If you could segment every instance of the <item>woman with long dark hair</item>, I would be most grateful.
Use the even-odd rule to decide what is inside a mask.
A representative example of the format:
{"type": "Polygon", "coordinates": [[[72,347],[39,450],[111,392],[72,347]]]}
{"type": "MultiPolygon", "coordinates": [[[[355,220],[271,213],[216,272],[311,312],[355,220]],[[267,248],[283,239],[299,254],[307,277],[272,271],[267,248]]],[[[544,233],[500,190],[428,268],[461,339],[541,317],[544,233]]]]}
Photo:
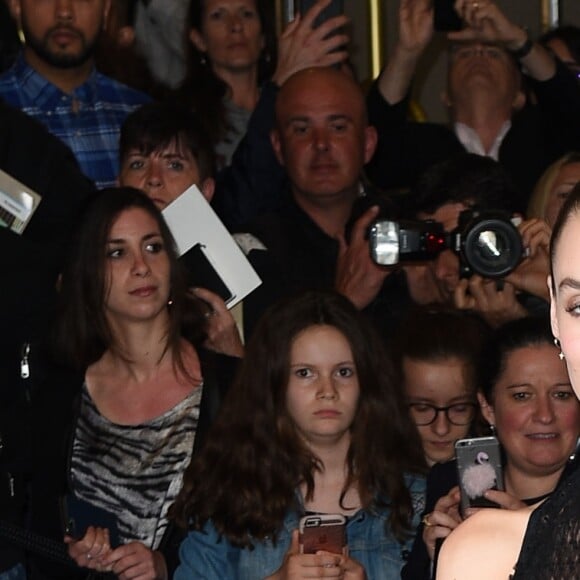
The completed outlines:
{"type": "Polygon", "coordinates": [[[262,318],[248,346],[240,372],[203,451],[191,465],[173,513],[191,530],[180,550],[181,564],[174,578],[275,578],[319,576],[379,579],[398,577],[420,513],[425,483],[419,475],[423,461],[421,447],[398,391],[394,388],[392,370],[379,338],[351,303],[338,294],[313,291],[274,305],[262,318]],[[301,554],[297,531],[300,516],[307,514],[341,514],[347,517],[346,529],[348,553],[301,554]]]}
{"type": "Polygon", "coordinates": [[[220,364],[204,349],[209,319],[229,316],[225,306],[209,312],[206,304],[188,294],[170,231],[154,203],[143,192],[130,188],[102,190],[88,208],[78,230],[61,281],[61,308],[54,345],[64,362],[75,367],[84,376],[75,418],[71,422],[70,450],[67,465],[68,492],[76,499],[115,515],[119,534],[119,546],[111,546],[108,528],[92,526],[67,540],[70,556],[82,567],[114,573],[121,578],[147,577],[161,579],[170,578],[175,541],[167,512],[181,488],[183,474],[218,404],[223,383],[218,372],[231,363],[229,357],[221,357],[220,364]]]}

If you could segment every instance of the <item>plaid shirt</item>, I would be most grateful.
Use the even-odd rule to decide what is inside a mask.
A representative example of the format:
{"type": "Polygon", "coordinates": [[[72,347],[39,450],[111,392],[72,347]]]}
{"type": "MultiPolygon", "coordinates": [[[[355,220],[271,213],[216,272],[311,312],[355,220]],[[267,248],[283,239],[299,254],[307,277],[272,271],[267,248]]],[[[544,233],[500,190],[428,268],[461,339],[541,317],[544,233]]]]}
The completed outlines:
{"type": "Polygon", "coordinates": [[[9,104],[22,110],[45,125],[47,129],[70,147],[85,174],[92,179],[99,188],[113,186],[118,175],[118,145],[120,128],[126,116],[135,109],[150,100],[148,96],[132,89],[94,70],[85,83],[78,87],[69,95],[48,81],[29,66],[21,53],[13,67],[0,76],[0,96],[9,104]]]}

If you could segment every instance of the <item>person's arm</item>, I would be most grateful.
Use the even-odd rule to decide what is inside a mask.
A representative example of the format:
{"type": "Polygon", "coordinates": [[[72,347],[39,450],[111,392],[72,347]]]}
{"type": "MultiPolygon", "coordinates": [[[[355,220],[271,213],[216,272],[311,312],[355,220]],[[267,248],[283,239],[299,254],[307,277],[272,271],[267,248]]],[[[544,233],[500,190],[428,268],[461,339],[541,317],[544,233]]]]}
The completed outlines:
{"type": "Polygon", "coordinates": [[[376,298],[381,289],[386,278],[394,269],[375,264],[371,258],[369,248],[369,243],[366,232],[379,213],[379,206],[372,206],[354,224],[348,245],[343,236],[339,238],[339,250],[336,267],[335,289],[350,300],[359,309],[364,309],[376,298]]]}
{"type": "Polygon", "coordinates": [[[418,60],[431,39],[433,32],[433,9],[429,0],[402,0],[399,11],[399,37],[387,64],[371,87],[367,97],[367,105],[370,124],[376,127],[380,137],[388,137],[393,130],[402,131],[407,119],[409,93],[418,60]]]}
{"type": "Polygon", "coordinates": [[[538,81],[544,81],[553,77],[556,71],[556,64],[554,56],[541,45],[531,40],[525,29],[510,21],[494,1],[486,0],[478,3],[471,0],[456,0],[455,9],[467,26],[459,31],[449,33],[448,38],[453,41],[477,41],[496,44],[502,46],[514,55],[520,62],[527,76],[538,81]]]}
{"type": "Polygon", "coordinates": [[[444,542],[438,561],[436,580],[477,580],[508,579],[517,561],[529,517],[530,510],[511,511],[484,509],[462,523],[444,542]]]}
{"type": "Polygon", "coordinates": [[[258,103],[250,118],[246,133],[233,155],[231,164],[216,174],[216,191],[211,205],[225,225],[231,231],[250,221],[257,215],[277,207],[280,191],[285,188],[286,178],[286,171],[278,162],[270,141],[270,133],[274,126],[275,118],[275,104],[278,88],[273,82],[268,82],[262,87],[258,103]]]}
{"type": "Polygon", "coordinates": [[[76,562],[78,566],[101,572],[112,572],[121,580],[140,577],[156,580],[168,580],[169,576],[164,556],[161,552],[149,549],[141,542],[131,542],[112,549],[110,543],[108,529],[90,526],[82,538],[76,540],[69,536],[65,536],[65,542],[68,547],[69,556],[76,562]]]}
{"type": "Polygon", "coordinates": [[[550,300],[548,288],[545,282],[550,272],[549,261],[549,244],[551,233],[551,229],[545,221],[537,219],[523,221],[518,227],[522,239],[522,243],[526,255],[522,261],[506,278],[516,289],[540,298],[546,302],[550,300]]]}
{"type": "Polygon", "coordinates": [[[431,0],[402,0],[399,9],[399,37],[392,54],[377,80],[377,87],[383,98],[391,105],[401,102],[409,92],[418,61],[433,36],[433,8],[431,0]]]}
{"type": "Polygon", "coordinates": [[[315,21],[319,15],[329,4],[331,0],[320,0],[303,15],[297,15],[295,19],[290,22],[280,37],[278,45],[278,56],[277,65],[272,80],[277,86],[281,86],[294,74],[307,68],[333,66],[339,65],[348,59],[348,52],[346,48],[350,38],[344,32],[343,27],[347,24],[349,19],[344,15],[336,16],[327,20],[318,27],[314,27],[315,21]]]}
{"type": "Polygon", "coordinates": [[[452,131],[443,125],[409,122],[409,103],[412,81],[418,61],[433,37],[434,29],[432,0],[401,0],[399,14],[399,37],[386,66],[371,87],[367,96],[369,123],[375,127],[379,137],[376,153],[366,168],[367,176],[373,184],[383,189],[413,186],[418,176],[432,164],[443,160],[456,153],[462,152],[463,148],[452,131]]]}
{"type": "Polygon", "coordinates": [[[241,358],[244,354],[244,346],[235,320],[232,314],[221,297],[215,293],[205,288],[190,288],[191,298],[201,300],[207,305],[207,309],[205,313],[207,320],[207,336],[204,346],[208,349],[228,356],[241,358]]]}
{"type": "Polygon", "coordinates": [[[441,497],[445,497],[457,483],[457,475],[456,464],[454,460],[443,463],[437,463],[432,466],[427,476],[426,484],[425,507],[421,517],[421,522],[417,529],[411,552],[407,561],[401,572],[401,580],[432,580],[433,566],[428,550],[423,540],[423,535],[425,528],[425,516],[430,524],[429,516],[434,510],[441,497]]]}
{"type": "Polygon", "coordinates": [[[460,496],[459,488],[456,486],[450,490],[448,494],[439,498],[432,512],[426,515],[423,519],[424,526],[422,535],[430,560],[434,561],[438,541],[445,539],[462,522],[462,518],[459,512],[460,496]]]}
{"type": "Polygon", "coordinates": [[[346,555],[335,554],[321,551],[314,554],[300,554],[299,537],[298,531],[296,529],[292,535],[292,541],[280,568],[273,574],[263,580],[299,580],[309,578],[334,577],[346,580],[366,580],[366,575],[362,565],[346,555]]]}
{"type": "Polygon", "coordinates": [[[498,285],[498,281],[494,279],[484,278],[478,275],[474,275],[469,278],[461,278],[454,291],[454,304],[457,309],[476,310],[492,327],[497,327],[507,322],[528,316],[528,312],[518,300],[516,288],[508,282],[498,285]]]}
{"type": "Polygon", "coordinates": [[[164,557],[162,553],[156,550],[152,550],[140,542],[134,541],[116,548],[107,556],[103,558],[103,569],[106,571],[111,571],[121,580],[127,580],[135,578],[146,578],[154,580],[169,580],[169,575],[164,557]]]}

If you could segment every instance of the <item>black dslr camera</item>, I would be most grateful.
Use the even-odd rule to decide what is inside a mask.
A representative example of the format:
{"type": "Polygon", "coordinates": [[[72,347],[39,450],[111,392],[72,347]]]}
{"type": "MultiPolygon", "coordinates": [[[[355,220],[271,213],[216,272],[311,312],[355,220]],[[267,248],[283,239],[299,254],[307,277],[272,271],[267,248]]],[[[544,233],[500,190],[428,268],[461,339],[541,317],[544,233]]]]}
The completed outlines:
{"type": "Polygon", "coordinates": [[[444,250],[450,249],[459,256],[461,277],[468,277],[475,273],[486,278],[501,278],[510,273],[520,262],[524,253],[520,234],[513,222],[511,214],[500,210],[487,210],[467,209],[460,213],[457,228],[449,233],[444,231],[442,224],[432,220],[420,221],[379,219],[371,225],[369,233],[370,250],[372,258],[378,265],[389,266],[405,263],[433,260],[444,250]]]}

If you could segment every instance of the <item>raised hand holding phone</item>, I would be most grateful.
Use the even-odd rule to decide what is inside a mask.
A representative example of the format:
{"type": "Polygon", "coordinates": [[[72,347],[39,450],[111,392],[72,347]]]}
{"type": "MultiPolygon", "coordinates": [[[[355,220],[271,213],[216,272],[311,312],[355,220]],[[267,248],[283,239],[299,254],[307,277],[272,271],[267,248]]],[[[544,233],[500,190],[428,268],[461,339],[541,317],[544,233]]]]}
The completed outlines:
{"type": "Polygon", "coordinates": [[[464,514],[468,508],[493,507],[499,507],[499,505],[487,498],[485,494],[489,489],[504,491],[504,486],[499,443],[496,437],[479,437],[458,440],[455,444],[461,501],[461,513],[464,514]]]}
{"type": "Polygon", "coordinates": [[[457,31],[463,28],[464,24],[461,18],[454,8],[454,0],[434,0],[434,29],[437,31],[457,31]]]}

